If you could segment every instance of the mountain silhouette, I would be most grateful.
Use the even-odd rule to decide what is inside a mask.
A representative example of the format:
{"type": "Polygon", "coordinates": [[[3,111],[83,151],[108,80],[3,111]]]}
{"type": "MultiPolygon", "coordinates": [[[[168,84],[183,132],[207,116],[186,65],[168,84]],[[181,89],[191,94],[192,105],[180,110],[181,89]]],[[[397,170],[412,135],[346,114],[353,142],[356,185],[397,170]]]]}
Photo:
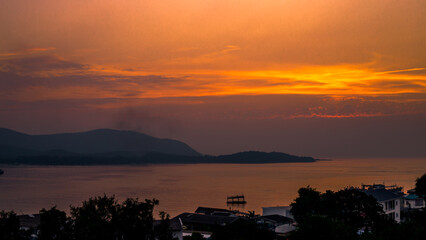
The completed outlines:
{"type": "Polygon", "coordinates": [[[111,165],[134,164],[164,164],[221,163],[249,164],[303,162],[316,162],[313,157],[303,157],[277,152],[265,152],[253,151],[241,152],[233,154],[216,156],[202,155],[184,143],[176,140],[166,139],[161,139],[137,132],[106,129],[100,129],[86,132],[53,134],[49,135],[29,135],[0,127],[0,164],[54,165],[111,165]]]}
{"type": "Polygon", "coordinates": [[[0,156],[7,157],[29,156],[38,155],[65,155],[82,154],[86,155],[99,154],[111,152],[122,153],[126,155],[143,155],[147,153],[154,152],[165,154],[188,156],[199,156],[200,154],[186,144],[177,140],[156,138],[148,135],[132,131],[126,131],[106,129],[100,129],[86,132],[72,133],[65,133],[46,135],[30,135],[3,128],[0,128],[0,156]]]}

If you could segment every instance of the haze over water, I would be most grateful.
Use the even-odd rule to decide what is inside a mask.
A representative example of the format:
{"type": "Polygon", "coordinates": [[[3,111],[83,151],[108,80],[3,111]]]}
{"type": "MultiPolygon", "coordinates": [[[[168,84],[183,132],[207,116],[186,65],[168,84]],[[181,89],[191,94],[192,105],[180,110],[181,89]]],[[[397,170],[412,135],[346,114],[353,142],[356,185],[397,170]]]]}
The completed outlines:
{"type": "Polygon", "coordinates": [[[57,205],[59,209],[69,211],[69,205],[78,205],[90,197],[105,194],[110,195],[115,194],[120,201],[127,197],[150,198],[156,198],[160,200],[160,205],[156,210],[163,210],[174,216],[184,212],[192,212],[199,206],[226,208],[226,195],[245,194],[248,204],[243,208],[247,211],[252,209],[261,214],[261,207],[269,206],[288,205],[297,195],[297,189],[309,185],[322,191],[329,189],[336,190],[349,186],[358,186],[362,184],[383,183],[387,185],[396,184],[402,186],[407,190],[413,187],[416,178],[426,172],[426,159],[351,159],[327,161],[321,161],[313,163],[253,164],[201,164],[130,166],[2,166],[6,173],[0,177],[0,210],[14,210],[18,213],[37,213],[42,208],[48,208],[57,205]]]}

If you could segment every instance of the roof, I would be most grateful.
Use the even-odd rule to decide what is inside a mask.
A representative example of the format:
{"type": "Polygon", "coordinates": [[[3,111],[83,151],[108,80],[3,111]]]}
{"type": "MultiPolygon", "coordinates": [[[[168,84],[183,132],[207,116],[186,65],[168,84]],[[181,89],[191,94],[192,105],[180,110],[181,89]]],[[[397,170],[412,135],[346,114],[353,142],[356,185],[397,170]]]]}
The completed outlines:
{"type": "Polygon", "coordinates": [[[420,198],[418,195],[412,194],[410,194],[406,196],[403,198],[409,200],[414,200],[420,198]]]}
{"type": "MultiPolygon", "coordinates": [[[[182,230],[182,226],[180,220],[175,218],[174,218],[170,220],[170,224],[169,229],[173,231],[180,231],[182,230]]],[[[158,226],[160,225],[162,220],[155,220],[153,223],[154,226],[158,226]]]]}
{"type": "Polygon", "coordinates": [[[366,194],[372,196],[379,202],[390,200],[394,199],[401,198],[401,196],[389,190],[385,189],[372,189],[370,190],[363,190],[366,194]]]}
{"type": "Polygon", "coordinates": [[[290,210],[291,208],[291,206],[273,206],[271,207],[262,207],[262,209],[275,209],[290,210]]]}
{"type": "Polygon", "coordinates": [[[18,217],[20,222],[20,226],[22,227],[29,228],[37,228],[40,223],[40,214],[31,214],[27,215],[19,215],[18,217]]]}
{"type": "Polygon", "coordinates": [[[235,214],[236,212],[237,211],[233,211],[225,209],[216,208],[202,207],[198,207],[196,211],[194,212],[196,213],[208,215],[210,215],[216,212],[227,213],[235,214]]]}
{"type": "Polygon", "coordinates": [[[271,215],[263,216],[259,217],[259,218],[271,221],[275,221],[274,222],[283,224],[288,223],[292,223],[293,221],[292,219],[287,217],[275,214],[276,215],[271,215]]]}
{"type": "Polygon", "coordinates": [[[172,219],[178,219],[180,218],[184,225],[193,223],[211,225],[221,225],[231,223],[240,218],[238,217],[225,216],[211,215],[207,215],[192,213],[183,213],[172,219]]]}

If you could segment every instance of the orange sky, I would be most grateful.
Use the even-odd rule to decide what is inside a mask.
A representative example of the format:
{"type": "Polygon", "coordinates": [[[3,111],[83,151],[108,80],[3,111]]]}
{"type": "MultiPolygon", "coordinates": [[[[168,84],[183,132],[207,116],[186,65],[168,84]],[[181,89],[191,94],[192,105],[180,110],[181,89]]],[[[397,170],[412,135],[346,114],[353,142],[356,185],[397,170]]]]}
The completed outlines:
{"type": "MultiPolygon", "coordinates": [[[[244,119],[265,119],[334,118],[376,118],[380,116],[393,116],[426,114],[426,0],[244,0],[156,0],[78,0],[74,1],[56,0],[16,0],[0,2],[0,96],[2,125],[35,133],[68,130],[83,130],[97,126],[99,119],[87,119],[76,127],[62,118],[53,124],[44,125],[49,116],[59,111],[79,111],[77,115],[82,116],[87,109],[112,113],[128,109],[143,109],[147,106],[155,106],[148,113],[172,121],[180,118],[158,110],[173,103],[186,108],[179,113],[185,113],[188,119],[179,119],[186,125],[201,112],[204,117],[200,126],[209,127],[208,119],[221,119],[224,113],[217,104],[210,105],[215,97],[228,97],[229,111],[240,113],[229,116],[227,126],[233,126],[235,116],[250,116],[244,119]],[[39,122],[22,122],[22,118],[31,114],[35,107],[40,110],[39,122]],[[242,104],[247,95],[258,96],[260,104],[252,107],[242,104]],[[275,104],[267,95],[278,96],[279,105],[272,110],[267,107],[275,104]],[[312,97],[309,103],[298,97],[288,97],[298,95],[312,97]],[[333,107],[329,105],[330,99],[334,102],[333,107]],[[198,109],[194,105],[205,106],[198,109]]],[[[176,133],[174,137],[196,142],[192,137],[176,133]]],[[[170,134],[160,130],[152,132],[164,137],[170,134]]],[[[207,152],[222,152],[226,150],[202,148],[207,152]]],[[[99,127],[115,127],[109,123],[102,122],[99,127]]]]}

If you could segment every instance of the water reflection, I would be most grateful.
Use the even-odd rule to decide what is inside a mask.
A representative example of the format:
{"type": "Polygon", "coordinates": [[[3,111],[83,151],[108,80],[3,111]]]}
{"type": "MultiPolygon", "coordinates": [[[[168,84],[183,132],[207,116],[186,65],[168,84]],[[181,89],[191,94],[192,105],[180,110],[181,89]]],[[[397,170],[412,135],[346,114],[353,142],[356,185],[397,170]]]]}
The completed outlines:
{"type": "Polygon", "coordinates": [[[60,166],[56,167],[0,166],[6,172],[0,176],[0,209],[9,210],[13,209],[19,213],[36,213],[43,207],[47,208],[56,205],[63,210],[67,210],[70,205],[78,205],[89,197],[105,194],[114,195],[121,200],[127,197],[150,198],[156,198],[160,200],[159,210],[167,211],[173,216],[183,212],[192,212],[199,206],[222,208],[230,207],[240,211],[254,211],[261,214],[261,207],[287,205],[296,197],[298,188],[309,185],[321,191],[329,189],[335,190],[348,186],[359,186],[363,184],[378,183],[395,184],[405,187],[406,190],[413,187],[415,179],[426,172],[426,159],[354,159],[346,160],[323,161],[314,163],[262,164],[208,164],[174,165],[126,166],[60,166]],[[247,204],[226,206],[228,193],[244,193],[247,204]]]}

